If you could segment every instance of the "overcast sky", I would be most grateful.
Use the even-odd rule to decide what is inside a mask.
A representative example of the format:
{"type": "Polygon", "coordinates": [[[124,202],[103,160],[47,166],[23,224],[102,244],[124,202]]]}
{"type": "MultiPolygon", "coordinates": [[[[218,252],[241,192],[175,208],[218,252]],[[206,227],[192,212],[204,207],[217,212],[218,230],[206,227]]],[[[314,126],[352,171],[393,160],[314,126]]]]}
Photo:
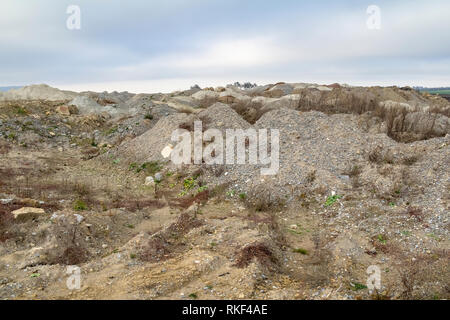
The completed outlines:
{"type": "Polygon", "coordinates": [[[184,89],[196,83],[202,86],[216,86],[238,81],[251,81],[259,84],[280,82],[347,83],[357,85],[401,85],[450,86],[450,0],[366,1],[362,0],[326,1],[283,0],[279,1],[251,0],[43,0],[2,0],[0,6],[0,86],[46,83],[59,88],[77,90],[151,92],[184,89]],[[81,11],[81,30],[69,30],[66,25],[69,16],[66,12],[68,5],[78,5],[81,11]],[[381,11],[381,29],[368,29],[368,5],[377,5],[381,11]]]}

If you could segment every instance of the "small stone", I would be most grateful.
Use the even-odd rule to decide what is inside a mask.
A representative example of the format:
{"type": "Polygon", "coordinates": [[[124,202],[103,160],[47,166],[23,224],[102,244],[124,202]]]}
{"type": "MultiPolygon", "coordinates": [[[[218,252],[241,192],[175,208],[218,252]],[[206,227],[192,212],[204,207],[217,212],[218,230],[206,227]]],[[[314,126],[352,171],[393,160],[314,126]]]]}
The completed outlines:
{"type": "Polygon", "coordinates": [[[53,213],[50,218],[50,220],[54,220],[58,218],[60,216],[56,213],[53,213]]]}
{"type": "Polygon", "coordinates": [[[75,217],[78,223],[80,223],[84,220],[84,216],[78,214],[74,214],[75,217]]]}
{"type": "Polygon", "coordinates": [[[69,116],[70,116],[70,110],[68,106],[64,106],[65,105],[61,106],[58,106],[56,109],[57,112],[62,115],[69,116]]]}
{"type": "Polygon", "coordinates": [[[153,179],[157,182],[158,182],[162,181],[163,177],[162,173],[159,173],[159,172],[155,174],[155,179],[153,179]]]}

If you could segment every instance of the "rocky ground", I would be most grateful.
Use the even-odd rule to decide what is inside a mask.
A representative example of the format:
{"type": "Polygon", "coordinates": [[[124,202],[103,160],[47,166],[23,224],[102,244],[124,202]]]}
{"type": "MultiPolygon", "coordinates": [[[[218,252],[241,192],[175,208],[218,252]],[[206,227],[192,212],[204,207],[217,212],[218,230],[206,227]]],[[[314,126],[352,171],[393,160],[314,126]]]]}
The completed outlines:
{"type": "Polygon", "coordinates": [[[0,93],[0,299],[447,299],[450,295],[449,267],[450,151],[449,101],[408,88],[352,87],[337,84],[327,85],[277,83],[245,89],[234,86],[188,90],[166,94],[97,93],[93,92],[74,93],[40,85],[0,93]],[[169,143],[173,130],[180,128],[192,131],[194,121],[202,121],[204,128],[228,129],[275,128],[280,130],[280,170],[276,176],[260,176],[261,165],[174,165],[160,153],[169,143]],[[74,265],[80,267],[81,288],[69,290],[67,268],[74,265]],[[368,290],[369,266],[380,268],[381,288],[368,290]]]}

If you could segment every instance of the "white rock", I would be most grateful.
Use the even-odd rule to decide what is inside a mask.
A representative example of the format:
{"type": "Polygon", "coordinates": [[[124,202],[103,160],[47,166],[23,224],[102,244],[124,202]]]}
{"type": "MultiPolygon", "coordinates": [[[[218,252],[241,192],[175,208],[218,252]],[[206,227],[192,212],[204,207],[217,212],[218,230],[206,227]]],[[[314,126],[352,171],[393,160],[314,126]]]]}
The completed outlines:
{"type": "Polygon", "coordinates": [[[155,184],[154,178],[151,176],[149,176],[145,178],[145,183],[143,183],[147,186],[151,186],[155,184]]]}
{"type": "Polygon", "coordinates": [[[84,219],[84,217],[83,216],[78,214],[74,214],[74,216],[75,216],[78,223],[81,223],[84,219]]]}
{"type": "Polygon", "coordinates": [[[56,213],[53,213],[50,218],[50,220],[54,220],[58,218],[60,216],[56,213]]]}
{"type": "Polygon", "coordinates": [[[161,155],[165,158],[168,158],[171,154],[171,153],[173,150],[173,145],[170,144],[168,145],[161,151],[161,155]]]}

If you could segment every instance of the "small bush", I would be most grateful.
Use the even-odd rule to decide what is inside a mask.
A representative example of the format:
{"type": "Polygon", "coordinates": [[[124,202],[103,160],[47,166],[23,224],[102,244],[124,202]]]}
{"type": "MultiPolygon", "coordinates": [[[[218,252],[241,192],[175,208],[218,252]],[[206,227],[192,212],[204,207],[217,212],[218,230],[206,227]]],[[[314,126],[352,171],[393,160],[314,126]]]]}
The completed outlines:
{"type": "Polygon", "coordinates": [[[152,236],[148,243],[142,248],[139,257],[141,261],[150,262],[160,261],[170,258],[171,253],[184,246],[182,242],[182,236],[189,232],[192,229],[201,226],[203,222],[186,213],[182,213],[179,217],[176,222],[172,224],[166,229],[152,236]]]}
{"type": "Polygon", "coordinates": [[[136,170],[138,173],[142,171],[143,171],[148,175],[152,175],[152,176],[158,172],[162,169],[162,165],[157,161],[153,161],[151,162],[146,162],[144,163],[138,168],[136,170]]]}
{"type": "Polygon", "coordinates": [[[17,107],[16,109],[16,113],[19,115],[26,115],[29,113],[22,107],[17,107]]]}
{"type": "Polygon", "coordinates": [[[353,283],[352,284],[352,289],[356,291],[360,290],[367,289],[367,286],[363,284],[355,282],[353,283]]]}
{"type": "Polygon", "coordinates": [[[89,210],[88,209],[88,208],[86,204],[83,200],[78,199],[78,200],[75,201],[74,206],[73,205],[74,210],[79,211],[89,210]]]}
{"type": "Polygon", "coordinates": [[[418,220],[416,221],[422,222],[423,220],[423,213],[421,209],[412,207],[408,207],[406,211],[406,214],[410,216],[414,217],[418,220]]]}
{"type": "Polygon", "coordinates": [[[324,205],[326,206],[324,207],[328,207],[333,205],[338,199],[342,198],[342,196],[338,195],[332,195],[334,196],[329,196],[326,201],[324,205]]]}
{"type": "Polygon", "coordinates": [[[80,230],[76,224],[72,225],[67,221],[58,221],[53,227],[52,235],[53,233],[57,240],[58,244],[57,248],[48,252],[47,261],[50,264],[79,265],[89,260],[89,253],[85,246],[84,240],[85,236],[81,229],[80,230]]]}
{"type": "Polygon", "coordinates": [[[368,154],[368,160],[371,162],[379,164],[385,163],[392,164],[394,163],[394,158],[392,154],[389,150],[384,150],[382,146],[376,146],[375,148],[371,150],[368,154]]]}
{"type": "Polygon", "coordinates": [[[295,253],[299,253],[303,255],[308,255],[308,251],[306,249],[300,248],[296,248],[298,249],[293,249],[294,254],[295,253]]]}

